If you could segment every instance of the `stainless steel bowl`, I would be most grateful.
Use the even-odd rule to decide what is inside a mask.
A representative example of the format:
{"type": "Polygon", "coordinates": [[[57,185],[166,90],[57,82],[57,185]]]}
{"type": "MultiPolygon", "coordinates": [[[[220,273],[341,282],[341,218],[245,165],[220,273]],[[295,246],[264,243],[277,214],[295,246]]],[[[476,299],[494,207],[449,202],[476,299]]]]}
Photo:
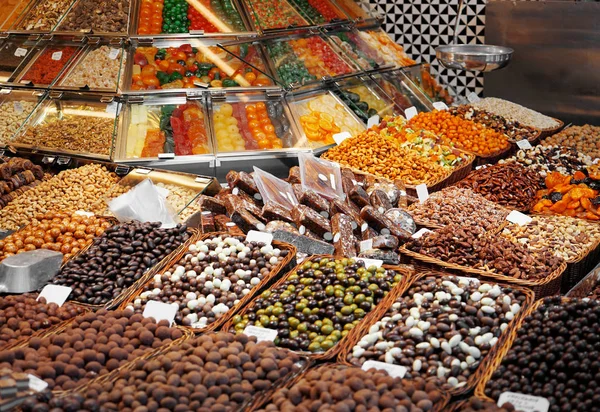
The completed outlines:
{"type": "Polygon", "coordinates": [[[436,56],[445,68],[472,71],[488,72],[505,67],[510,61],[514,50],[510,48],[502,46],[484,45],[450,45],[446,46],[440,46],[436,48],[436,56]]]}

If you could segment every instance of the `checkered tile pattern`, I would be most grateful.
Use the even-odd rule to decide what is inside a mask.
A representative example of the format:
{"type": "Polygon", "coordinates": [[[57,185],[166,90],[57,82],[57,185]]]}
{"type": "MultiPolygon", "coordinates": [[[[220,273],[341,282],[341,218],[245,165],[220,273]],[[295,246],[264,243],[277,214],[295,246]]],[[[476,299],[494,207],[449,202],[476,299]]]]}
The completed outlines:
{"type": "MultiPolygon", "coordinates": [[[[456,20],[459,0],[369,0],[385,18],[384,28],[396,42],[404,47],[408,55],[418,61],[431,63],[433,68],[438,71],[438,77],[443,84],[450,86],[458,96],[464,96],[471,92],[476,92],[480,96],[483,91],[483,75],[478,73],[450,70],[446,69],[438,63],[435,57],[435,48],[440,45],[451,44],[453,39],[453,30],[456,20]]],[[[465,0],[463,11],[458,28],[458,44],[484,44],[485,16],[485,6],[486,0],[465,0]]]]}

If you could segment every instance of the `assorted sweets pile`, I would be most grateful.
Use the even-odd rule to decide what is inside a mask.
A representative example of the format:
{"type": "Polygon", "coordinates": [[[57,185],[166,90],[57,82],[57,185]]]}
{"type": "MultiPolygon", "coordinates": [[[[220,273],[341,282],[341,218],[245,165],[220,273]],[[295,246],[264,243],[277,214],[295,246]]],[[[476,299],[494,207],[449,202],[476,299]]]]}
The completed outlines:
{"type": "Polygon", "coordinates": [[[203,46],[199,44],[195,47],[189,44],[183,44],[177,47],[162,48],[152,47],[138,47],[133,56],[134,61],[131,90],[141,90],[194,88],[198,82],[219,88],[236,87],[267,86],[272,84],[271,80],[264,74],[264,64],[257,49],[251,45],[228,46],[226,50],[218,46],[203,46]]]}

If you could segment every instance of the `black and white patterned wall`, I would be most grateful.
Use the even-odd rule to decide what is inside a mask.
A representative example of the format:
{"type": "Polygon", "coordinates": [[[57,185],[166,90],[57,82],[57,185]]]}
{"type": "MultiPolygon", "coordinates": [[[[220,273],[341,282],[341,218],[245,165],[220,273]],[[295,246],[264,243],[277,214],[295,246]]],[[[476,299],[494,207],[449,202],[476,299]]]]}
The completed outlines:
{"type": "MultiPolygon", "coordinates": [[[[429,62],[438,73],[442,83],[451,87],[460,97],[474,91],[480,96],[483,91],[483,75],[478,73],[449,70],[440,65],[435,58],[435,48],[440,45],[451,44],[453,39],[453,31],[457,16],[459,0],[370,0],[380,14],[385,17],[384,28],[396,42],[404,47],[407,54],[419,62],[429,62]]],[[[465,0],[458,30],[458,44],[482,44],[485,40],[484,34],[485,26],[485,8],[486,0],[465,0]]]]}

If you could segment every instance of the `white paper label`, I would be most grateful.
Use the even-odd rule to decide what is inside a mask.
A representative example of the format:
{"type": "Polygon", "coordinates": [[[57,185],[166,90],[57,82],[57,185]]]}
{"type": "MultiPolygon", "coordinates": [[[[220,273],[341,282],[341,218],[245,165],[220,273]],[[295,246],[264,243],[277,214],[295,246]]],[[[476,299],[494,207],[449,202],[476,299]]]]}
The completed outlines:
{"type": "Polygon", "coordinates": [[[399,365],[390,364],[383,362],[369,360],[362,365],[361,369],[367,371],[371,369],[383,370],[387,372],[391,377],[398,378],[403,378],[407,372],[407,368],[403,366],[399,365]]]}
{"type": "Polygon", "coordinates": [[[363,261],[365,265],[366,268],[368,268],[372,266],[374,266],[378,268],[382,266],[383,265],[383,261],[381,260],[375,259],[359,258],[361,257],[355,259],[358,261],[363,261]]]}
{"type": "Polygon", "coordinates": [[[14,53],[14,56],[18,57],[22,57],[26,55],[28,51],[27,49],[21,48],[17,48],[14,53]]]}
{"type": "Polygon", "coordinates": [[[415,233],[411,236],[412,238],[417,239],[421,237],[426,233],[430,232],[432,231],[426,228],[421,228],[420,230],[415,233]]]}
{"type": "Polygon", "coordinates": [[[120,50],[121,49],[113,48],[109,51],[108,57],[113,60],[117,58],[119,54],[120,50]]]}
{"type": "Polygon", "coordinates": [[[508,402],[512,404],[516,410],[527,412],[547,412],[550,406],[549,402],[546,398],[512,392],[504,392],[499,397],[497,405],[500,406],[508,402]]]}
{"type": "Polygon", "coordinates": [[[34,375],[30,374],[28,374],[29,382],[29,388],[37,392],[41,392],[45,390],[48,386],[48,383],[34,375]]]}
{"type": "Polygon", "coordinates": [[[80,215],[87,217],[93,217],[94,215],[94,213],[81,210],[78,210],[74,213],[80,215]]]}
{"type": "Polygon", "coordinates": [[[112,102],[106,105],[105,112],[116,116],[118,108],[118,103],[116,102],[112,102]]]}
{"type": "Polygon", "coordinates": [[[520,212],[516,211],[511,211],[507,217],[506,220],[510,221],[509,222],[523,226],[529,224],[532,220],[532,218],[520,212]]]}
{"type": "Polygon", "coordinates": [[[518,143],[516,143],[519,148],[525,150],[531,149],[532,147],[529,141],[525,139],[521,140],[516,142],[518,143]]]}
{"type": "Polygon", "coordinates": [[[420,203],[423,203],[428,199],[429,195],[427,185],[424,183],[416,186],[416,190],[418,198],[420,203]]]}
{"type": "Polygon", "coordinates": [[[334,191],[337,190],[335,181],[335,177],[333,173],[332,174],[331,172],[330,177],[331,186],[334,191]]]}
{"type": "Polygon", "coordinates": [[[157,301],[151,300],[146,303],[143,313],[144,318],[153,317],[157,323],[162,320],[167,320],[171,325],[178,310],[178,306],[157,301]]]}
{"type": "Polygon", "coordinates": [[[480,99],[477,95],[476,93],[472,92],[467,95],[467,100],[471,103],[475,103],[479,101],[480,99]]]}
{"type": "Polygon", "coordinates": [[[57,51],[59,52],[54,52],[51,57],[53,59],[51,60],[60,61],[62,57],[62,51],[57,51]]]}
{"type": "Polygon", "coordinates": [[[243,333],[249,336],[255,336],[258,342],[265,341],[274,341],[278,334],[277,330],[270,329],[266,328],[257,327],[252,325],[248,325],[244,330],[243,333]]]}
{"type": "Polygon", "coordinates": [[[72,291],[73,290],[69,287],[57,285],[46,285],[42,290],[38,296],[38,302],[41,297],[45,298],[47,303],[56,303],[59,307],[63,305],[72,291]]]}
{"type": "Polygon", "coordinates": [[[379,124],[380,120],[379,115],[374,115],[368,119],[367,126],[367,128],[370,128],[374,126],[379,124]]]}
{"type": "Polygon", "coordinates": [[[408,108],[404,111],[406,119],[409,120],[418,114],[416,107],[413,106],[408,108]]]}
{"type": "Polygon", "coordinates": [[[271,244],[273,240],[273,235],[270,233],[262,232],[258,231],[250,230],[247,235],[246,238],[246,242],[250,242],[263,243],[267,245],[271,244]]]}
{"type": "Polygon", "coordinates": [[[174,159],[175,157],[175,153],[159,153],[158,156],[159,159],[174,159]]]}
{"type": "Polygon", "coordinates": [[[13,104],[13,108],[15,113],[19,114],[23,113],[23,107],[20,101],[14,101],[13,104]]]}
{"type": "Polygon", "coordinates": [[[332,136],[336,144],[339,145],[345,140],[351,137],[351,135],[350,133],[346,131],[346,132],[337,133],[332,136]]]}
{"type": "Polygon", "coordinates": [[[152,171],[149,169],[139,169],[139,168],[134,170],[135,173],[146,175],[150,173],[152,171]]]}
{"type": "Polygon", "coordinates": [[[440,110],[448,110],[448,107],[445,103],[441,102],[434,102],[433,105],[435,109],[440,110]]]}
{"type": "Polygon", "coordinates": [[[361,252],[372,249],[373,243],[372,239],[369,239],[362,241],[359,243],[360,251],[361,252]]]}

